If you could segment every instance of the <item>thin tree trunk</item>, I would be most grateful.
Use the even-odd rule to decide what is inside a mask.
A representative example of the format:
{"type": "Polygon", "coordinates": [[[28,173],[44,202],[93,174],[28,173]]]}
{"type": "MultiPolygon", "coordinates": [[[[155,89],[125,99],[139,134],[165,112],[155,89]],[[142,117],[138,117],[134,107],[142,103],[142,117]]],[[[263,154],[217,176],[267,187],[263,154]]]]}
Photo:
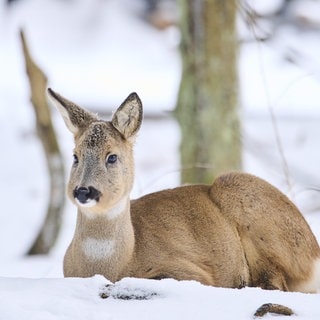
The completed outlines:
{"type": "Polygon", "coordinates": [[[180,24],[182,37],[181,44],[181,50],[183,65],[183,72],[176,111],[176,115],[181,127],[182,137],[181,146],[182,182],[187,183],[201,182],[206,183],[211,183],[214,177],[227,170],[238,170],[241,166],[241,153],[240,128],[238,114],[237,46],[237,41],[235,24],[236,16],[236,0],[211,0],[180,0],[181,18],[180,24]]]}
{"type": "Polygon", "coordinates": [[[63,161],[58,144],[53,126],[49,107],[47,101],[46,95],[47,83],[47,78],[39,67],[34,62],[29,52],[23,32],[20,32],[27,73],[30,84],[31,92],[31,101],[34,108],[36,119],[36,124],[38,136],[41,141],[46,157],[48,171],[50,179],[50,196],[45,219],[40,231],[27,254],[47,254],[53,246],[59,234],[63,209],[65,200],[64,184],[65,178],[63,161]]]}

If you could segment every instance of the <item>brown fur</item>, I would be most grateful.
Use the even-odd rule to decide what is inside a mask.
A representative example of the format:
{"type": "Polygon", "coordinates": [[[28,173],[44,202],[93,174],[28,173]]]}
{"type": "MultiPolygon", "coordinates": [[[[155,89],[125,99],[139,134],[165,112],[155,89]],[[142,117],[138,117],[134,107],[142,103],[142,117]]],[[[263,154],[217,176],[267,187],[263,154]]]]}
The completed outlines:
{"type": "Polygon", "coordinates": [[[133,183],[134,176],[133,153],[132,149],[136,133],[139,129],[142,119],[142,106],[137,94],[131,94],[117,110],[111,122],[106,122],[63,98],[49,89],[49,93],[75,138],[75,153],[80,162],[73,165],[68,186],[68,195],[78,208],[78,215],[75,233],[64,259],[64,276],[85,277],[100,273],[113,282],[127,276],[158,279],[171,277],[180,280],[196,280],[209,285],[236,288],[247,286],[257,286],[268,289],[310,292],[316,291],[319,285],[320,248],[303,216],[287,197],[268,183],[252,175],[241,173],[231,173],[220,176],[210,185],[186,186],[154,193],[130,202],[129,196],[133,183]],[[84,205],[75,199],[74,190],[79,187],[93,186],[101,195],[97,202],[90,200],[84,205]],[[116,163],[108,163],[109,154],[117,154],[116,163]]]}

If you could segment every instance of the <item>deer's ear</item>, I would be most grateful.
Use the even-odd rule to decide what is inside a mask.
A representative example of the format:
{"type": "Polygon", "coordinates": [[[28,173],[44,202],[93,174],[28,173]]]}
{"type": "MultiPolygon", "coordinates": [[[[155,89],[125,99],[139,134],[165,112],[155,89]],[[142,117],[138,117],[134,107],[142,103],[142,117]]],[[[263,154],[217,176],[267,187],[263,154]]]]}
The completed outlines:
{"type": "Polygon", "coordinates": [[[61,96],[50,88],[48,88],[48,95],[51,99],[58,110],[62,116],[67,127],[75,136],[81,128],[82,129],[86,127],[95,120],[97,120],[97,116],[87,111],[61,96]]]}
{"type": "Polygon", "coordinates": [[[114,114],[111,122],[116,129],[127,139],[133,136],[137,133],[140,128],[142,120],[143,114],[142,105],[141,101],[139,97],[136,93],[131,93],[126,99],[120,106],[114,114]]]}

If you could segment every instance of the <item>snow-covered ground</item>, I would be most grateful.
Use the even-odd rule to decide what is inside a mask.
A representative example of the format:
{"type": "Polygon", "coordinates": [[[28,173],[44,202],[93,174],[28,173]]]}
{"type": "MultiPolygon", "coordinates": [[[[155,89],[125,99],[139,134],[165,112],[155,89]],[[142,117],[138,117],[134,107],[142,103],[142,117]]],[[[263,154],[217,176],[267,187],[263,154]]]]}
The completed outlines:
{"type": "MultiPolygon", "coordinates": [[[[147,300],[126,300],[114,298],[103,299],[99,296],[109,282],[101,276],[86,279],[39,279],[35,280],[27,279],[13,279],[5,278],[0,281],[0,319],[12,320],[77,319],[107,320],[116,319],[162,320],[164,319],[173,320],[181,319],[185,320],[204,319],[233,319],[244,320],[253,319],[254,311],[263,304],[271,302],[285,305],[291,308],[295,313],[294,319],[320,319],[319,295],[292,293],[285,293],[277,291],[265,291],[256,288],[234,289],[214,288],[202,285],[193,281],[184,281],[180,282],[170,279],[158,281],[127,278],[121,280],[113,291],[114,296],[125,293],[129,296],[147,297],[147,300]]],[[[272,315],[267,315],[264,319],[271,319],[272,315]]]]}
{"type": "MultiPolygon", "coordinates": [[[[206,287],[194,282],[178,282],[173,280],[153,281],[125,279],[120,282],[119,289],[155,293],[150,300],[132,300],[100,299],[99,294],[108,281],[100,276],[89,279],[62,279],[62,260],[64,252],[72,236],[75,220],[75,208],[68,203],[66,207],[63,228],[56,247],[48,257],[24,257],[25,253],[42,221],[47,199],[47,181],[44,157],[35,133],[32,109],[29,103],[29,89],[24,67],[17,29],[23,26],[33,55],[48,76],[50,87],[80,104],[104,113],[116,108],[130,92],[137,91],[141,97],[147,114],[157,114],[174,108],[180,73],[180,63],[178,50],[179,34],[174,27],[160,32],[140,21],[131,12],[132,0],[80,0],[76,1],[24,0],[6,8],[3,0],[0,5],[0,143],[2,147],[0,172],[2,201],[0,219],[0,319],[216,319],[250,319],[256,308],[265,302],[282,303],[292,308],[300,319],[320,319],[319,295],[273,292],[253,288],[237,290],[206,287]]],[[[319,193],[311,188],[318,188],[320,179],[319,124],[320,118],[319,95],[320,45],[319,30],[305,32],[287,25],[279,29],[275,37],[265,44],[248,43],[242,44],[239,59],[239,75],[242,103],[244,159],[244,169],[270,181],[291,197],[301,208],[318,239],[320,239],[320,208],[319,193]],[[271,117],[271,110],[275,116],[283,151],[289,171],[290,184],[285,175],[285,165],[281,157],[271,117]]],[[[179,128],[171,118],[156,118],[144,122],[136,147],[136,182],[132,196],[136,197],[151,191],[179,185],[179,128]]],[[[72,138],[58,114],[53,110],[54,121],[68,169],[72,160],[72,138]]],[[[276,5],[278,1],[263,0],[268,4],[263,10],[270,10],[270,3],[276,5]]],[[[312,4],[312,17],[316,16],[315,1],[305,1],[312,4]]]]}

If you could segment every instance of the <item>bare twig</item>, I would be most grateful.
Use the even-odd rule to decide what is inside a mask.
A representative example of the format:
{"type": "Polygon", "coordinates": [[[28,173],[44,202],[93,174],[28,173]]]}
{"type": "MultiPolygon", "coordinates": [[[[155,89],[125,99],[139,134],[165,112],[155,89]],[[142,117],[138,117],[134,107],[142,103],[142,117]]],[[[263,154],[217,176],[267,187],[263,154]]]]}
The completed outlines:
{"type": "Polygon", "coordinates": [[[65,199],[64,190],[64,168],[62,158],[51,119],[51,116],[46,97],[47,78],[40,68],[36,65],[31,56],[22,30],[20,33],[27,73],[30,85],[31,93],[31,100],[36,117],[36,124],[38,136],[41,141],[43,148],[45,152],[50,179],[50,197],[48,205],[46,217],[39,233],[29,251],[28,254],[47,254],[54,244],[60,229],[62,211],[65,199]]]}
{"type": "Polygon", "coordinates": [[[268,87],[266,81],[266,77],[265,73],[264,64],[262,60],[261,47],[260,42],[261,44],[260,38],[256,34],[255,28],[257,24],[253,18],[254,14],[249,12],[254,12],[251,10],[249,5],[246,3],[244,9],[248,16],[249,17],[247,21],[248,26],[251,30],[254,37],[257,40],[260,53],[259,57],[260,61],[259,65],[265,90],[265,95],[268,109],[270,116],[276,142],[276,145],[279,152],[282,163],[283,172],[288,188],[288,192],[291,193],[292,189],[292,185],[290,175],[288,164],[286,159],[282,142],[280,135],[277,121],[270,98],[270,93],[269,95],[268,87]]]}

